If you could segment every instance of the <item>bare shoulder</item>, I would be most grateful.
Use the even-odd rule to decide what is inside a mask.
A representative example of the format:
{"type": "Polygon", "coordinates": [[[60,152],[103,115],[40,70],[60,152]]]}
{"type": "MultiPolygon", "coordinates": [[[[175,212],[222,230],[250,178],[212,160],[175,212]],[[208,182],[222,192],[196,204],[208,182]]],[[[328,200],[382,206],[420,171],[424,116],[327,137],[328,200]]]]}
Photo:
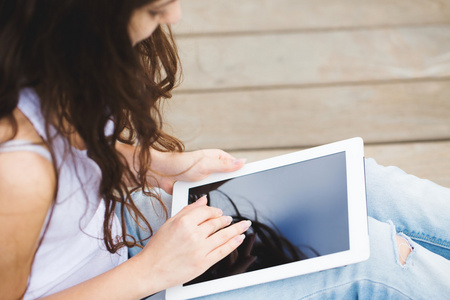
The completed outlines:
{"type": "Polygon", "coordinates": [[[46,211],[51,203],[53,199],[54,190],[56,185],[56,175],[52,163],[43,157],[33,152],[22,151],[16,152],[0,153],[0,191],[0,203],[3,212],[8,212],[8,207],[17,212],[22,209],[34,207],[35,209],[39,207],[46,211]]]}
{"type": "MultiPolygon", "coordinates": [[[[27,151],[12,152],[0,153],[0,189],[3,193],[0,193],[0,203],[3,209],[9,203],[12,205],[19,205],[26,199],[20,199],[13,201],[7,201],[8,198],[29,195],[33,195],[36,199],[35,203],[39,203],[46,202],[49,198],[53,198],[54,189],[56,184],[54,168],[51,162],[36,153],[27,151]]],[[[31,143],[44,144],[42,139],[36,131],[31,123],[20,110],[15,109],[13,116],[17,124],[17,133],[13,139],[26,140],[31,143]]],[[[4,140],[10,138],[13,131],[12,125],[7,118],[0,119],[0,135],[4,140]]]]}
{"type": "MultiPolygon", "coordinates": [[[[23,150],[0,153],[0,239],[5,242],[0,245],[0,289],[4,298],[18,299],[26,288],[34,256],[37,249],[46,217],[55,197],[56,181],[56,175],[52,162],[34,152],[23,150]]],[[[35,129],[33,125],[21,111],[16,108],[10,117],[0,118],[0,143],[11,139],[24,140],[34,144],[44,144],[42,139],[35,129]],[[16,129],[12,124],[11,117],[15,120],[16,129]]]]}
{"type": "Polygon", "coordinates": [[[26,151],[0,153],[0,239],[6,242],[0,245],[0,289],[6,298],[17,298],[26,288],[33,258],[39,243],[41,233],[48,212],[53,202],[56,183],[55,174],[52,163],[38,154],[26,151]]]}

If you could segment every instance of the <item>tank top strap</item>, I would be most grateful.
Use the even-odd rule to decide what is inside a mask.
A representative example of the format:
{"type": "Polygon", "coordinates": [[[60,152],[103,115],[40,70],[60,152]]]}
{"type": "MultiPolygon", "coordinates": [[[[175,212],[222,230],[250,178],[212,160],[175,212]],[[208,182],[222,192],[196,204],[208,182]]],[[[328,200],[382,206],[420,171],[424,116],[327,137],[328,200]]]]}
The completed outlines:
{"type": "Polygon", "coordinates": [[[52,158],[49,150],[42,145],[36,144],[34,144],[26,140],[12,140],[4,143],[0,145],[0,153],[14,152],[25,151],[33,152],[40,155],[46,159],[51,162],[52,158]]]}
{"type": "MultiPolygon", "coordinates": [[[[22,112],[30,121],[39,135],[45,140],[47,140],[47,136],[45,128],[45,120],[43,117],[41,109],[41,104],[39,98],[34,89],[30,88],[25,88],[21,90],[19,98],[18,107],[22,112]]],[[[105,135],[108,136],[113,134],[114,128],[114,124],[113,120],[108,120],[105,127],[105,135]]],[[[51,135],[56,135],[57,131],[51,125],[49,129],[51,135]]]]}
{"type": "MultiPolygon", "coordinates": [[[[41,109],[41,104],[39,98],[34,89],[30,88],[25,88],[21,90],[18,103],[18,107],[21,111],[28,119],[30,121],[37,132],[44,140],[47,140],[47,136],[45,128],[45,121],[42,114],[41,109]]],[[[50,130],[51,130],[50,134],[54,133],[55,129],[51,127],[50,130]]]]}

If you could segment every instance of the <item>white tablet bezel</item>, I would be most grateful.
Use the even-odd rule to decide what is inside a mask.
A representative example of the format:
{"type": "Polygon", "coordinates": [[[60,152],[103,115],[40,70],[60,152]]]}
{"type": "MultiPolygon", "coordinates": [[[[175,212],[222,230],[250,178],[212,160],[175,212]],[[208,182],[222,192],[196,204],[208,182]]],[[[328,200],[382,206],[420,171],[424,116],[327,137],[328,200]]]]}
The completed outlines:
{"type": "Polygon", "coordinates": [[[188,193],[190,188],[266,170],[337,153],[345,152],[346,156],[347,189],[348,195],[348,212],[350,249],[346,251],[317,257],[259,270],[231,276],[191,285],[185,286],[180,285],[166,290],[166,300],[187,299],[207,295],[258,284],[342,266],[363,261],[369,258],[369,244],[367,220],[363,141],[360,137],[346,140],[267,159],[248,164],[238,171],[230,173],[216,173],[199,182],[177,182],[174,187],[172,209],[172,216],[179,212],[182,208],[188,204],[188,193]]]}

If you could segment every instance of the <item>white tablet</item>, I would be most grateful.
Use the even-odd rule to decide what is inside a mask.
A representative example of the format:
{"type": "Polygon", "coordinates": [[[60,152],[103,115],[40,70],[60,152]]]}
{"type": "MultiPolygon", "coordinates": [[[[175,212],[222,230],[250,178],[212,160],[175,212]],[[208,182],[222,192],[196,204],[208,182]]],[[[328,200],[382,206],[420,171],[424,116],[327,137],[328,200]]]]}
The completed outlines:
{"type": "Polygon", "coordinates": [[[247,164],[241,170],[231,173],[216,173],[199,182],[177,182],[174,187],[172,210],[172,216],[185,206],[206,194],[208,198],[208,204],[222,209],[225,215],[232,215],[235,222],[246,219],[251,220],[252,224],[242,245],[234,252],[194,280],[166,291],[166,299],[187,299],[216,293],[342,266],[363,261],[369,258],[369,245],[366,202],[363,142],[359,137],[247,164]]]}

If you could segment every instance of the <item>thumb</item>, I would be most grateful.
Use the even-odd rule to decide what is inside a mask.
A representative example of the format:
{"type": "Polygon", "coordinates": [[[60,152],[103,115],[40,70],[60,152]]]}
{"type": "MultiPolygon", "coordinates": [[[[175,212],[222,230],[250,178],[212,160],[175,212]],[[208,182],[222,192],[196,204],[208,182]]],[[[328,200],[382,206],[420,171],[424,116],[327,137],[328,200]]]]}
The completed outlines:
{"type": "Polygon", "coordinates": [[[244,166],[246,162],[246,159],[237,159],[228,153],[222,150],[204,150],[204,154],[203,159],[201,163],[201,168],[204,173],[208,174],[216,172],[230,172],[238,170],[244,166]]]}
{"type": "Polygon", "coordinates": [[[209,170],[211,173],[214,172],[230,172],[238,170],[244,166],[246,162],[246,159],[240,158],[241,159],[236,159],[231,156],[218,156],[220,157],[213,159],[212,157],[209,161],[209,170]]]}

